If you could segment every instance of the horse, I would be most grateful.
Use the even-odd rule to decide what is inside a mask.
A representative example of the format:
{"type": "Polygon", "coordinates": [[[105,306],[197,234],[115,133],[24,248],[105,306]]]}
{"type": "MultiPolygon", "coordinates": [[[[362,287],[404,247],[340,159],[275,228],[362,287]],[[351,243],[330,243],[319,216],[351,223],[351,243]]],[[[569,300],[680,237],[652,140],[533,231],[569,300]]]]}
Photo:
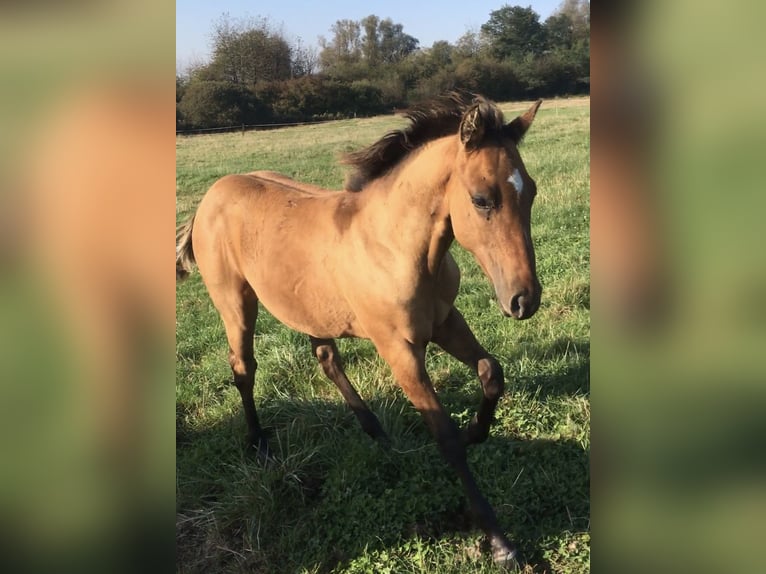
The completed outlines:
{"type": "Polygon", "coordinates": [[[261,457],[269,459],[268,442],[258,419],[253,394],[255,370],[254,332],[259,302],[284,325],[308,335],[313,352],[327,377],[336,385],[366,433],[385,444],[389,437],[345,374],[335,339],[341,337],[368,338],[392,370],[393,376],[426,423],[442,455],[461,480],[475,522],[486,535],[495,561],[516,569],[520,565],[519,549],[502,532],[493,509],[480,491],[466,462],[466,446],[486,441],[497,404],[505,388],[501,364],[481,346],[455,305],[461,273],[448,250],[454,239],[472,254],[492,283],[503,315],[523,321],[534,315],[540,304],[542,289],[537,277],[530,223],[536,185],[523,164],[517,148],[535,118],[541,99],[507,124],[497,104],[479,95],[453,92],[407,111],[408,126],[388,133],[367,148],[347,154],[342,161],[352,169],[342,190],[327,190],[268,170],[222,177],[202,197],[195,214],[177,230],[176,276],[182,280],[196,265],[224,325],[229,346],[229,361],[243,404],[249,443],[261,457]],[[425,367],[426,346],[431,341],[474,370],[482,385],[482,398],[476,414],[461,432],[442,406],[425,367]]]}

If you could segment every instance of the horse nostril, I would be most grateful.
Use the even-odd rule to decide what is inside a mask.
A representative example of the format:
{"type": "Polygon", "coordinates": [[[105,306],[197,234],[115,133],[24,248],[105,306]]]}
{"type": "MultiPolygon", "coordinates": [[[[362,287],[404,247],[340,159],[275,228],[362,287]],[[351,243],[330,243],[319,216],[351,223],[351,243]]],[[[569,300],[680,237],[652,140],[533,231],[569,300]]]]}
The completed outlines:
{"type": "Polygon", "coordinates": [[[518,293],[511,298],[510,306],[511,314],[514,318],[519,319],[524,316],[525,309],[526,299],[523,293],[518,293]]]}

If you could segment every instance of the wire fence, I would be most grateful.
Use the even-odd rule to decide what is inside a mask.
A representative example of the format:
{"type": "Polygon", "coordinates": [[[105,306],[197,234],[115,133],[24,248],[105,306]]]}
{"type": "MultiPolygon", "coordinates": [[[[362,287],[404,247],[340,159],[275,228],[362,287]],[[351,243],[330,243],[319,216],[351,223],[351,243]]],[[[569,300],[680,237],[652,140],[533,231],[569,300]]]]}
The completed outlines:
{"type": "Polygon", "coordinates": [[[247,131],[274,129],[282,127],[286,127],[323,124],[339,120],[335,119],[329,119],[327,120],[319,120],[284,123],[256,124],[244,124],[220,127],[208,128],[199,128],[183,130],[176,130],[176,135],[197,135],[207,133],[220,133],[241,131],[243,133],[247,131]]]}

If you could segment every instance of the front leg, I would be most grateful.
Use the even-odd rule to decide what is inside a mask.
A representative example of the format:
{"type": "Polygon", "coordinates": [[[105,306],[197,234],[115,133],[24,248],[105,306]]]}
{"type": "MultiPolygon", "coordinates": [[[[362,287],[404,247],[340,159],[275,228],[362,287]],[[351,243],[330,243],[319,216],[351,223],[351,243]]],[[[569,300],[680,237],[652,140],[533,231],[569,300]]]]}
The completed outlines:
{"type": "Polygon", "coordinates": [[[451,355],[471,368],[478,376],[481,382],[483,395],[478,411],[464,430],[464,440],[466,444],[472,444],[484,442],[488,437],[489,431],[497,404],[504,391],[504,377],[502,368],[495,358],[490,355],[479,343],[461,314],[456,308],[452,306],[444,322],[433,329],[432,341],[440,346],[451,355]]]}
{"type": "Polygon", "coordinates": [[[425,344],[418,344],[405,341],[389,341],[373,340],[381,355],[391,367],[395,378],[405,393],[424,418],[439,447],[442,456],[455,470],[463,485],[474,520],[488,537],[495,562],[514,568],[518,568],[518,552],[516,546],[507,539],[500,527],[493,509],[481,493],[467,464],[465,444],[460,435],[458,427],[446,412],[441,404],[425,369],[425,344]]]}

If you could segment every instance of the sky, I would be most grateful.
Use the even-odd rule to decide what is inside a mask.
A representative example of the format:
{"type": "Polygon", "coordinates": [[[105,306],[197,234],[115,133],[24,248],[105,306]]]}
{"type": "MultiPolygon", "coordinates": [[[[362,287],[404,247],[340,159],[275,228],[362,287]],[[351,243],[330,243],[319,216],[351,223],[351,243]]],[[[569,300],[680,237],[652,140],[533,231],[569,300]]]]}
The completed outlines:
{"type": "Polygon", "coordinates": [[[339,19],[360,20],[371,13],[383,18],[391,18],[395,23],[402,24],[404,32],[418,39],[421,47],[430,47],[435,41],[444,40],[453,43],[468,31],[477,31],[489,18],[490,13],[507,5],[531,6],[543,21],[559,7],[561,0],[327,0],[271,0],[267,2],[255,0],[176,0],[176,53],[177,69],[184,70],[191,62],[203,62],[209,59],[210,32],[214,23],[226,12],[235,20],[244,17],[265,17],[277,28],[281,28],[288,40],[300,39],[303,45],[318,47],[318,36],[332,37],[331,26],[339,19]]]}

